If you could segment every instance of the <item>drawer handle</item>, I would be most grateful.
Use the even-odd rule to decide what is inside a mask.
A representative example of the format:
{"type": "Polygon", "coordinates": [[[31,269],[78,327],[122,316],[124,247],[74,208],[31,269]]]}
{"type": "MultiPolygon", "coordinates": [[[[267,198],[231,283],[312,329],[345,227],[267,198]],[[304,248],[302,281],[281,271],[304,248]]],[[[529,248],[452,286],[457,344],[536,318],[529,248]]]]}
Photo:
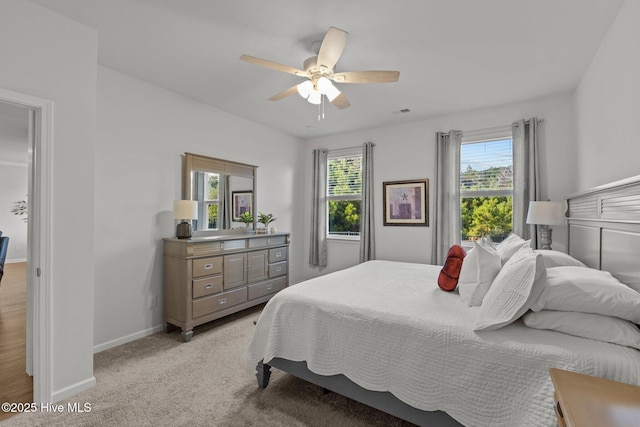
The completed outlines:
{"type": "Polygon", "coordinates": [[[209,290],[210,289],[214,286],[211,284],[207,284],[205,287],[205,289],[209,290]]]}
{"type": "Polygon", "coordinates": [[[276,272],[280,272],[281,271],[281,267],[277,267],[276,270],[276,272]]]}
{"type": "Polygon", "coordinates": [[[226,304],[227,300],[228,299],[224,298],[219,300],[219,305],[221,305],[226,304]]]}
{"type": "Polygon", "coordinates": [[[271,290],[272,289],[272,285],[267,285],[266,288],[267,290],[271,290]]]}
{"type": "Polygon", "coordinates": [[[282,255],[282,253],[278,252],[277,252],[275,256],[277,258],[281,257],[282,255]]]}
{"type": "Polygon", "coordinates": [[[204,267],[205,270],[209,270],[213,268],[213,265],[211,264],[205,264],[204,267]]]}

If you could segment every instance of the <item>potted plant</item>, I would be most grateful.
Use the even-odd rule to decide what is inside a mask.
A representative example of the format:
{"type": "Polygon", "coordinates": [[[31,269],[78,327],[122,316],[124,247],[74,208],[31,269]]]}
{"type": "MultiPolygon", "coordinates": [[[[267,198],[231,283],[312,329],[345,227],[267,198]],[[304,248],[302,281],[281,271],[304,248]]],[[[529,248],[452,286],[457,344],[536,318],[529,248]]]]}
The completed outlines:
{"type": "Polygon", "coordinates": [[[249,231],[250,227],[253,222],[253,217],[250,212],[246,211],[239,215],[238,217],[238,221],[246,224],[246,230],[249,231]]]}
{"type": "Polygon", "coordinates": [[[268,233],[268,225],[272,222],[276,220],[278,218],[273,217],[273,214],[265,214],[261,212],[259,212],[258,221],[264,225],[265,233],[268,233]]]}

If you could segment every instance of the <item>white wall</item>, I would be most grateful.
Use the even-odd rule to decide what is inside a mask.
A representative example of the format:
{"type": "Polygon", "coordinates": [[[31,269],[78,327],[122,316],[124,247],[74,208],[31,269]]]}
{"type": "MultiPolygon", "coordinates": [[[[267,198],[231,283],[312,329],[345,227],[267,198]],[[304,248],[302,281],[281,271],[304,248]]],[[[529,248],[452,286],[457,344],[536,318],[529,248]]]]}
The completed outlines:
{"type": "Polygon", "coordinates": [[[627,0],[622,6],[617,17],[603,40],[587,71],[583,77],[575,93],[576,126],[578,154],[578,189],[584,189],[640,174],[640,139],[635,128],[640,121],[640,3],[636,0],[627,0]]]}
{"type": "Polygon", "coordinates": [[[273,225],[282,231],[292,231],[290,276],[292,281],[300,280],[303,273],[301,269],[302,219],[294,213],[297,197],[303,190],[298,176],[302,176],[302,141],[277,131],[232,115],[104,67],[98,67],[98,113],[95,173],[95,350],[99,351],[159,330],[162,325],[162,238],[175,236],[175,224],[171,212],[173,200],[181,198],[181,155],[188,152],[258,165],[256,210],[274,214],[278,219],[273,225]],[[158,307],[148,309],[148,298],[153,295],[158,295],[158,307]]]}
{"type": "MultiPolygon", "coordinates": [[[[542,183],[542,197],[558,201],[575,191],[572,180],[576,173],[576,165],[574,161],[573,115],[571,94],[567,93],[531,101],[449,115],[411,123],[359,131],[312,139],[307,142],[305,157],[305,187],[310,190],[312,177],[312,150],[317,147],[330,149],[357,146],[369,140],[376,144],[374,152],[376,246],[376,259],[429,263],[431,258],[432,227],[384,227],[382,215],[382,182],[387,181],[426,178],[430,179],[430,206],[433,206],[435,138],[435,132],[455,129],[465,131],[508,125],[522,118],[536,117],[545,120],[540,129],[540,152],[542,183]]],[[[308,265],[309,239],[305,239],[305,276],[310,277],[344,268],[358,263],[358,244],[330,241],[328,249],[328,267],[321,271],[308,265]]],[[[553,244],[554,249],[562,250],[566,249],[566,226],[554,227],[553,244]]],[[[310,217],[310,191],[306,191],[304,201],[306,219],[310,217]]],[[[310,230],[306,223],[304,236],[309,236],[310,230]]],[[[430,210],[430,224],[434,216],[430,210]]]]}
{"type": "MultiPolygon", "coordinates": [[[[24,220],[26,215],[17,216],[11,212],[16,206],[16,201],[27,200],[28,186],[28,167],[27,163],[8,162],[0,160],[0,229],[4,236],[9,236],[9,246],[6,261],[8,263],[26,261],[27,255],[27,224],[24,220]]],[[[25,140],[25,153],[27,148],[27,143],[25,140]]]]}
{"type": "Polygon", "coordinates": [[[94,257],[93,230],[94,226],[93,201],[94,179],[93,174],[97,60],[97,33],[92,30],[25,0],[3,0],[0,4],[0,50],[1,54],[0,81],[1,88],[54,101],[54,132],[52,193],[53,198],[52,263],[52,318],[51,327],[52,359],[52,388],[54,400],[61,399],[93,385],[93,297],[94,257]]]}

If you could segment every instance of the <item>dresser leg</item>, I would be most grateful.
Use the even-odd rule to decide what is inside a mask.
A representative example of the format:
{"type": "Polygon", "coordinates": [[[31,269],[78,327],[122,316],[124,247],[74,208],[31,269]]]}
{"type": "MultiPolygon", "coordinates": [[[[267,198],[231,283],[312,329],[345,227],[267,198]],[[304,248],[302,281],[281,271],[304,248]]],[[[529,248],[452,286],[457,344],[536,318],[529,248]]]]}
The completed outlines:
{"type": "Polygon", "coordinates": [[[263,389],[267,387],[270,377],[270,369],[271,369],[270,365],[264,364],[261,360],[256,367],[256,374],[257,380],[259,387],[263,389]]]}
{"type": "Polygon", "coordinates": [[[183,330],[181,333],[182,337],[184,342],[189,342],[191,339],[193,335],[193,330],[183,330]]]}

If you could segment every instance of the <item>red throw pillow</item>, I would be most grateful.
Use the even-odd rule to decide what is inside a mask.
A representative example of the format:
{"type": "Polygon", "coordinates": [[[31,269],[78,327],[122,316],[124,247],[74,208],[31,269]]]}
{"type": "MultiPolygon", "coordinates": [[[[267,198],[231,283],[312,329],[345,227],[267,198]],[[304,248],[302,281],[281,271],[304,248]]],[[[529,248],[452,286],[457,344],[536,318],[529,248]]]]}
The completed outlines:
{"type": "Polygon", "coordinates": [[[465,253],[464,249],[458,245],[453,245],[449,250],[444,265],[439,274],[438,281],[438,286],[445,291],[452,291],[456,288],[465,253]]]}

